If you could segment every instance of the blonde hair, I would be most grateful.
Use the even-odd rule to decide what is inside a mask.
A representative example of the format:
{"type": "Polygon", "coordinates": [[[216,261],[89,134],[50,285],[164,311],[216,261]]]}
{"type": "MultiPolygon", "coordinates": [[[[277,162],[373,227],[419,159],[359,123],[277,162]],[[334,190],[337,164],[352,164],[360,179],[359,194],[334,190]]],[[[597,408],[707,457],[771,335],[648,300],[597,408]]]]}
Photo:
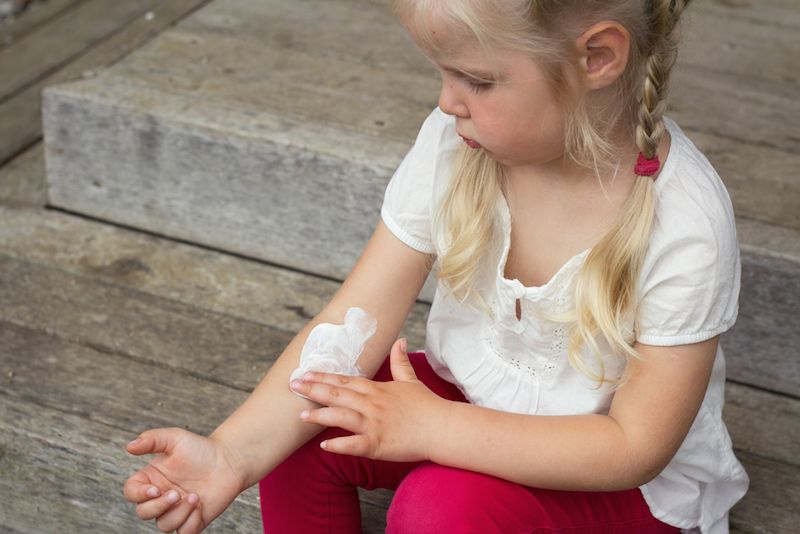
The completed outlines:
{"type": "MultiPolygon", "coordinates": [[[[662,117],[665,109],[669,75],[677,54],[677,24],[688,0],[572,0],[393,0],[393,11],[425,49],[438,50],[431,26],[433,20],[440,21],[463,36],[474,38],[488,55],[503,49],[528,51],[545,71],[554,94],[558,96],[568,116],[565,133],[565,153],[583,167],[594,169],[597,176],[613,167],[614,155],[621,148],[608,141],[611,132],[623,127],[647,159],[654,156],[665,129],[662,117]],[[585,101],[571,95],[563,68],[575,64],[572,43],[592,24],[606,20],[616,21],[627,29],[631,37],[628,65],[613,87],[615,105],[605,112],[604,118],[590,117],[585,101]]],[[[554,319],[572,323],[567,355],[574,368],[600,383],[620,383],[606,377],[598,336],[627,358],[640,357],[625,339],[624,327],[636,310],[639,271],[648,245],[654,210],[654,195],[651,177],[638,176],[612,227],[591,250],[583,264],[575,286],[574,310],[554,319]],[[586,345],[596,357],[600,372],[595,372],[581,353],[586,345]]],[[[472,289],[480,266],[485,263],[494,233],[496,206],[504,184],[503,167],[488,157],[484,151],[462,148],[456,156],[450,185],[433,219],[442,230],[447,247],[438,261],[438,276],[461,302],[473,301],[488,311],[479,293],[472,289]]]]}

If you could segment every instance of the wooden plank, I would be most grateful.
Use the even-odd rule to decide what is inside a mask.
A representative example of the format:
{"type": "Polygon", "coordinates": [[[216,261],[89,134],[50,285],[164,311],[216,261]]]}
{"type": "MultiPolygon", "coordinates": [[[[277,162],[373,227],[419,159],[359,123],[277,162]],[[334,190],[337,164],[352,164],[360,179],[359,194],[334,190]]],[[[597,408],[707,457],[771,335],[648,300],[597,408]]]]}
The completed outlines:
{"type": "Polygon", "coordinates": [[[731,531],[743,534],[789,534],[797,531],[798,510],[800,510],[800,468],[777,461],[762,458],[756,454],[740,453],[740,458],[750,478],[750,485],[747,495],[731,510],[730,519],[731,531]]]}
{"type": "Polygon", "coordinates": [[[758,3],[757,9],[749,6],[749,10],[758,17],[764,17],[759,20],[741,15],[742,9],[709,0],[691,3],[682,16],[682,35],[678,62],[697,66],[708,74],[723,72],[737,75],[740,85],[747,85],[754,79],[766,80],[779,85],[798,88],[800,84],[797,54],[800,48],[796,34],[800,28],[800,10],[796,4],[781,10],[784,19],[778,21],[767,19],[771,14],[758,3]]]}
{"type": "Polygon", "coordinates": [[[775,460],[796,467],[800,467],[800,399],[776,394],[739,384],[727,382],[725,392],[725,405],[723,411],[723,418],[737,453],[741,452],[775,460]]]}
{"type": "Polygon", "coordinates": [[[706,18],[735,19],[746,21],[756,26],[762,27],[764,32],[770,32],[776,28],[800,28],[800,13],[797,9],[797,4],[795,0],[761,0],[754,2],[735,0],[701,0],[692,3],[689,9],[703,12],[706,18]]]}
{"type": "MultiPolygon", "coordinates": [[[[179,426],[207,435],[241,404],[272,362],[262,362],[260,368],[250,372],[249,388],[236,388],[191,371],[187,366],[176,368],[168,362],[144,361],[131,353],[109,353],[100,347],[96,349],[63,339],[35,327],[21,326],[2,320],[0,324],[0,347],[3,355],[0,393],[17,398],[23,399],[89,420],[129,431],[132,439],[140,432],[148,428],[179,426]]],[[[217,358],[219,364],[241,357],[245,351],[241,350],[217,358]]],[[[224,329],[220,328],[215,333],[223,336],[224,329]]]]}
{"type": "MultiPolygon", "coordinates": [[[[117,443],[124,443],[146,427],[180,426],[206,435],[245,399],[245,392],[192,376],[185,372],[138,361],[127,356],[102,352],[64,341],[41,331],[0,322],[0,353],[4,355],[0,368],[0,412],[7,400],[11,405],[31,404],[36,412],[52,410],[61,418],[78,418],[82,421],[74,426],[74,432],[81,432],[88,426],[113,428],[117,443]]],[[[0,466],[5,474],[9,472],[3,462],[13,462],[18,471],[39,460],[36,454],[59,457],[48,463],[55,471],[44,474],[38,468],[31,473],[15,473],[4,478],[11,484],[26,480],[26,475],[39,476],[54,482],[60,494],[80,509],[89,510],[81,517],[66,512],[60,519],[65,530],[75,520],[88,521],[87,525],[104,520],[105,508],[102,493],[118,494],[126,475],[118,473],[112,477],[92,470],[93,463],[82,470],[80,454],[88,454],[94,459],[96,437],[90,431],[83,436],[84,447],[70,447],[60,434],[56,439],[31,444],[12,435],[7,443],[0,442],[0,466]],[[69,483],[85,489],[86,494],[72,495],[74,488],[63,488],[60,483],[66,469],[80,473],[79,477],[68,476],[69,483]],[[26,461],[13,457],[21,451],[34,451],[34,459],[26,461]],[[8,443],[13,443],[15,450],[10,452],[8,443]],[[96,488],[101,481],[104,488],[96,488]]],[[[37,493],[34,499],[25,490],[11,493],[2,500],[11,517],[0,516],[0,526],[17,523],[28,510],[41,504],[50,492],[37,493]]],[[[361,504],[368,532],[378,532],[386,509],[369,497],[361,504]]],[[[258,519],[258,512],[247,511],[249,522],[225,514],[221,523],[224,533],[229,531],[225,525],[247,525],[258,519]]],[[[114,526],[118,521],[130,527],[137,524],[130,507],[121,506],[122,515],[112,514],[114,526]]],[[[35,416],[28,416],[31,425],[40,425],[44,428],[62,428],[35,416]]],[[[14,426],[17,417],[4,415],[0,428],[3,434],[3,423],[14,426]]],[[[225,356],[227,361],[242,357],[241,353],[230,351],[225,356]]],[[[126,457],[123,465],[142,464],[126,457]]],[[[250,489],[249,505],[258,504],[250,489]]],[[[121,444],[114,452],[123,456],[121,444]]],[[[215,334],[225,336],[224,327],[215,334]]],[[[253,384],[257,374],[249,373],[253,384]]]]}
{"type": "MultiPolygon", "coordinates": [[[[94,278],[67,273],[60,269],[31,263],[0,255],[0,319],[27,329],[47,332],[54,336],[100,350],[105,354],[96,361],[87,356],[74,361],[77,356],[65,354],[60,362],[47,362],[58,367],[57,371],[20,361],[5,372],[13,371],[20,386],[28,375],[28,395],[35,395],[37,376],[58,376],[58,383],[48,384],[44,389],[66,406],[73,388],[111,387],[124,391],[125,384],[116,385],[113,376],[104,379],[104,373],[114,374],[118,368],[125,381],[132,382],[134,377],[146,375],[147,364],[157,364],[185,373],[188,379],[213,381],[216,387],[226,386],[249,392],[274,358],[284,347],[291,335],[283,331],[154,296],[101,282],[94,278]],[[136,360],[136,364],[125,361],[113,362],[122,355],[136,360]],[[62,379],[71,372],[79,373],[73,380],[62,379]],[[69,312],[80,308],[80,315],[69,312]],[[103,364],[104,357],[113,363],[103,364]]],[[[728,383],[725,415],[734,444],[739,450],[800,466],[800,428],[792,424],[800,419],[800,400],[768,393],[744,386],[728,383]]],[[[127,417],[136,419],[147,404],[139,405],[135,399],[121,399],[121,406],[114,405],[115,418],[132,409],[127,417]]],[[[25,337],[21,335],[0,352],[12,355],[26,345],[25,337]]],[[[225,405],[211,420],[218,420],[234,405],[225,405]]],[[[196,388],[188,384],[174,387],[178,392],[196,388]]],[[[182,399],[167,399],[166,405],[182,405],[182,399]]],[[[169,378],[168,383],[180,384],[179,378],[169,378]]],[[[213,398],[222,394],[209,391],[206,396],[213,398]]],[[[160,420],[147,424],[168,424],[160,420]]]]}
{"type": "MultiPolygon", "coordinates": [[[[4,394],[0,395],[0,476],[0,496],[4,505],[0,508],[0,531],[31,534],[49,532],[159,532],[152,522],[146,523],[137,518],[133,506],[122,498],[122,486],[126,478],[143,464],[144,460],[129,456],[124,450],[125,443],[131,439],[132,429],[99,423],[71,413],[4,394]]],[[[260,520],[257,489],[253,487],[239,496],[232,506],[206,531],[224,533],[256,532],[260,530],[260,520]]]]}
{"type": "Polygon", "coordinates": [[[110,0],[89,0],[79,6],[67,17],[58,18],[44,25],[19,41],[12,47],[0,50],[0,72],[7,73],[0,78],[0,102],[11,94],[36,81],[82,51],[108,36],[137,17],[141,17],[156,4],[158,0],[129,0],[125,2],[110,0]]]}
{"type": "MultiPolygon", "coordinates": [[[[38,534],[48,532],[159,532],[151,522],[144,522],[135,517],[134,508],[121,497],[121,488],[125,478],[142,464],[143,460],[133,459],[121,451],[131,435],[124,430],[86,421],[78,417],[0,395],[0,428],[1,468],[6,475],[0,479],[0,495],[3,499],[3,506],[0,510],[0,530],[5,534],[38,534]],[[28,423],[24,428],[7,426],[23,419],[28,423]]],[[[212,533],[258,532],[261,528],[258,492],[255,486],[243,493],[205,532],[212,533]]],[[[365,534],[384,533],[386,508],[362,500],[361,507],[365,534]]]]}
{"type": "MultiPolygon", "coordinates": [[[[327,304],[341,285],[337,282],[268,265],[262,263],[160,238],[54,211],[43,211],[32,209],[16,209],[0,206],[0,251],[19,259],[50,266],[56,269],[157,296],[164,297],[228,316],[245,319],[256,324],[265,324],[287,332],[298,332],[327,304]]],[[[413,308],[403,333],[409,340],[409,346],[415,350],[424,347],[425,327],[429,305],[417,304],[413,308]]]]}
{"type": "Polygon", "coordinates": [[[167,0],[152,6],[153,17],[150,21],[143,17],[138,17],[123,28],[94,46],[59,70],[18,93],[0,105],[0,165],[21,150],[42,137],[41,116],[41,92],[44,87],[91,75],[113,63],[175,22],[207,3],[210,0],[167,0]]]}
{"type": "MultiPolygon", "coordinates": [[[[249,392],[295,334],[269,326],[199,309],[160,297],[109,285],[95,279],[79,277],[33,264],[19,262],[0,254],[0,299],[4,304],[1,318],[10,322],[47,332],[52,332],[69,341],[92,347],[107,354],[124,354],[142,361],[183,370],[191,375],[249,392]],[[46,309],[47,321],[41,321],[42,309],[46,309]]],[[[143,263],[131,259],[114,267],[135,278],[146,267],[143,263]]],[[[94,376],[102,385],[101,375],[94,376]]]]}
{"type": "Polygon", "coordinates": [[[728,378],[733,380],[800,397],[800,360],[797,356],[800,345],[800,323],[796,320],[799,315],[800,287],[798,272],[800,266],[797,262],[776,257],[742,254],[742,290],[739,303],[739,314],[736,325],[724,335],[721,342],[727,357],[728,378]]]}
{"type": "Polygon", "coordinates": [[[5,165],[0,166],[0,202],[13,206],[28,206],[43,207],[47,200],[47,192],[43,144],[38,142],[5,165]]]}
{"type": "MultiPolygon", "coordinates": [[[[153,366],[121,355],[100,353],[27,328],[0,323],[0,351],[10,357],[3,362],[2,375],[8,378],[0,386],[0,405],[18,406],[27,401],[35,404],[35,414],[27,414],[28,424],[33,429],[58,429],[59,434],[46,444],[31,444],[17,435],[4,444],[0,462],[11,462],[15,465],[28,465],[42,459],[34,453],[34,461],[21,461],[14,456],[21,451],[42,451],[49,456],[48,464],[62,470],[69,467],[89,479],[68,477],[70,482],[86,488],[89,493],[71,498],[91,506],[105,490],[97,490],[93,469],[82,469],[81,452],[90,450],[93,462],[99,461],[93,445],[99,439],[87,428],[98,427],[114,429],[115,454],[122,454],[122,445],[137,428],[174,424],[207,433],[223,414],[241,401],[244,393],[172,370],[160,368],[155,372],[153,366]],[[79,417],[80,423],[56,425],[42,419],[41,413],[56,412],[60,420],[79,417]],[[73,447],[61,432],[77,433],[85,443],[73,447]],[[195,408],[201,403],[207,408],[199,411],[195,408]],[[215,399],[214,403],[202,402],[208,398],[215,399]],[[59,448],[52,452],[49,442],[59,448]],[[22,449],[10,449],[11,444],[22,449]]],[[[739,450],[737,454],[751,476],[751,489],[746,498],[734,510],[732,518],[740,532],[777,532],[790,522],[800,494],[800,490],[794,482],[800,471],[799,466],[768,459],[761,455],[739,450]]],[[[375,507],[367,511],[368,524],[381,520],[392,493],[392,491],[361,493],[365,506],[375,507]]],[[[773,422],[771,429],[757,428],[753,432],[776,436],[795,420],[799,401],[792,400],[795,404],[790,413],[771,418],[773,422]]],[[[70,495],[73,490],[60,488],[61,476],[57,473],[43,473],[37,468],[36,475],[58,487],[61,494],[70,495]]],[[[15,494],[5,501],[17,516],[19,501],[27,496],[15,494]]],[[[0,426],[8,424],[19,434],[16,415],[3,416],[0,426]]],[[[757,426],[765,424],[763,414],[750,414],[748,421],[757,426]]],[[[108,484],[118,484],[125,477],[116,471],[108,484]]],[[[25,480],[25,475],[14,474],[3,479],[25,480]]],[[[756,402],[756,406],[763,411],[771,409],[769,404],[756,402]]],[[[65,521],[71,521],[73,514],[65,513],[65,521]]],[[[132,460],[114,463],[130,465],[132,460]]],[[[91,521],[93,517],[90,512],[84,519],[91,521]]],[[[785,436],[791,444],[792,436],[785,436]]]]}
{"type": "MultiPolygon", "coordinates": [[[[193,397],[219,399],[234,406],[244,393],[225,394],[226,386],[204,382],[202,378],[177,370],[159,369],[164,379],[152,384],[152,364],[112,352],[100,352],[61,341],[57,337],[73,338],[75,332],[64,332],[62,324],[52,323],[53,316],[39,316],[34,330],[6,324],[0,332],[0,353],[10,355],[15,362],[10,369],[5,363],[0,374],[6,378],[13,370],[13,377],[3,391],[103,423],[121,427],[136,425],[150,426],[177,423],[208,431],[213,421],[232,408],[225,405],[198,415],[195,409],[199,401],[193,397]],[[46,324],[50,335],[36,334],[46,324]],[[107,391],[114,391],[113,398],[106,398],[107,391]]],[[[787,431],[797,419],[799,401],[728,384],[729,403],[726,414],[737,451],[754,480],[754,486],[739,517],[749,521],[751,508],[760,510],[765,506],[771,520],[761,523],[768,528],[783,518],[787,509],[759,495],[766,490],[762,480],[775,478],[771,464],[765,465],[757,459],[774,455],[779,459],[796,462],[796,430],[787,431]],[[748,442],[739,442],[742,435],[747,436],[748,442]]],[[[88,291],[77,277],[45,280],[39,277],[43,266],[29,265],[15,268],[7,262],[0,264],[0,273],[8,273],[9,280],[0,280],[0,288],[8,287],[12,279],[18,287],[14,290],[30,299],[32,309],[43,309],[36,304],[40,297],[30,291],[36,285],[45,288],[70,287],[77,295],[88,291]]],[[[110,315],[112,320],[103,320],[103,328],[113,332],[119,331],[112,318],[119,300],[107,293],[104,299],[108,308],[104,310],[74,302],[69,308],[85,310],[82,323],[78,320],[73,328],[95,331],[90,325],[98,313],[110,315]]],[[[163,316],[151,309],[138,308],[138,313],[149,317],[153,325],[139,324],[135,330],[144,333],[164,321],[163,316]]],[[[182,354],[183,366],[192,367],[192,361],[204,362],[202,350],[182,354]]],[[[12,312],[19,309],[19,299],[5,292],[0,298],[12,312]]],[[[51,312],[54,316],[66,313],[59,303],[63,297],[57,293],[49,301],[55,304],[51,312]]],[[[162,361],[165,350],[155,349],[152,358],[162,361]]],[[[179,336],[182,327],[162,326],[179,336]]],[[[216,326],[196,323],[197,332],[216,326]]],[[[781,461],[773,465],[785,471],[788,464],[781,461]]],[[[119,320],[128,322],[129,316],[123,311],[119,320]]],[[[240,358],[239,353],[229,353],[232,359],[240,358]]],[[[383,491],[384,502],[392,494],[383,491]]],[[[223,325],[215,335],[228,330],[223,325]]],[[[16,320],[29,319],[16,314],[16,320]]],[[[90,301],[104,295],[89,296],[90,301]]],[[[90,339],[83,339],[86,344],[95,343],[90,339]]],[[[169,307],[170,315],[175,315],[174,309],[169,307]]]]}
{"type": "Polygon", "coordinates": [[[33,2],[29,8],[20,16],[13,20],[8,20],[0,22],[0,50],[11,45],[16,41],[39,26],[58,16],[62,16],[68,13],[69,10],[76,7],[79,3],[86,0],[48,0],[45,2],[33,2]]]}
{"type": "Polygon", "coordinates": [[[687,126],[684,131],[706,156],[722,178],[729,192],[737,218],[744,217],[758,220],[771,224],[800,230],[800,183],[795,177],[796,169],[800,168],[800,152],[791,152],[696,130],[687,126]]]}
{"type": "Polygon", "coordinates": [[[794,86],[776,92],[773,82],[754,80],[744,84],[736,73],[707,73],[701,68],[685,64],[676,68],[669,115],[673,116],[684,129],[701,132],[758,146],[762,146],[794,154],[800,153],[800,139],[792,122],[800,117],[800,103],[796,98],[798,89],[794,86]]]}

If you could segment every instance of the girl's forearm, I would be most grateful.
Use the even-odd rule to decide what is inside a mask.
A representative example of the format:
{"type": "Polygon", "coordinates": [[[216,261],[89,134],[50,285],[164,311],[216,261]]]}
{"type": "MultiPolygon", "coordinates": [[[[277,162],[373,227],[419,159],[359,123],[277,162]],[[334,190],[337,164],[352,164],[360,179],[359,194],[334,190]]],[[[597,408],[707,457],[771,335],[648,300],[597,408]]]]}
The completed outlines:
{"type": "Polygon", "coordinates": [[[446,419],[448,423],[435,434],[429,450],[432,462],[486,474],[528,486],[550,489],[596,491],[611,491],[637,487],[656,475],[632,458],[623,428],[612,418],[604,415],[544,416],[503,412],[460,402],[452,402],[446,419]]]}
{"type": "Polygon", "coordinates": [[[299,416],[301,410],[320,408],[319,404],[299,396],[291,391],[288,384],[290,375],[299,365],[301,350],[311,329],[322,321],[319,316],[311,322],[294,338],[243,404],[211,434],[211,438],[220,442],[226,449],[235,469],[241,476],[244,490],[257,482],[306,442],[324,430],[324,426],[303,422],[299,416]]]}

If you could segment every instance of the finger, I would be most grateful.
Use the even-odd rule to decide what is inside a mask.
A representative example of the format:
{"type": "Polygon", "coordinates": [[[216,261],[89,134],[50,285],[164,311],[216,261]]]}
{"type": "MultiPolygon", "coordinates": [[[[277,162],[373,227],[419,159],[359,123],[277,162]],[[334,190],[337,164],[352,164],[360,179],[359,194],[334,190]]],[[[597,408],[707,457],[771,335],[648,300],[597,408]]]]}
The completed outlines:
{"type": "Polygon", "coordinates": [[[184,431],[178,428],[162,428],[148,430],[140,434],[138,438],[128,443],[126,446],[127,451],[132,454],[137,455],[160,453],[165,453],[169,454],[173,449],[179,437],[184,431]]]}
{"type": "Polygon", "coordinates": [[[418,381],[416,374],[407,354],[407,339],[401,338],[393,344],[390,354],[390,369],[393,379],[397,381],[418,381]]]}
{"type": "Polygon", "coordinates": [[[178,534],[197,534],[203,530],[205,526],[202,516],[202,508],[199,503],[190,514],[188,518],[184,523],[177,531],[178,534]]]}
{"type": "Polygon", "coordinates": [[[367,378],[363,377],[320,372],[307,372],[302,376],[303,381],[310,382],[314,382],[327,384],[339,387],[344,387],[363,394],[368,394],[374,383],[373,381],[367,378]]]}
{"type": "Polygon", "coordinates": [[[301,419],[308,423],[314,423],[330,427],[339,427],[357,433],[361,431],[364,423],[364,417],[362,413],[348,408],[336,407],[324,407],[313,410],[305,410],[301,415],[301,419]],[[307,413],[305,417],[303,415],[307,413]]]}
{"type": "Polygon", "coordinates": [[[324,405],[329,406],[334,405],[338,406],[353,407],[360,405],[360,404],[366,396],[351,389],[318,382],[293,381],[291,385],[293,390],[306,396],[310,399],[324,405]]]}
{"type": "Polygon", "coordinates": [[[143,471],[139,471],[127,479],[123,491],[125,497],[129,502],[139,503],[160,496],[161,493],[158,487],[154,485],[147,474],[143,471]]]}
{"type": "Polygon", "coordinates": [[[162,515],[157,518],[156,522],[156,526],[164,532],[171,532],[182,526],[195,508],[199,500],[198,496],[194,493],[190,493],[162,515]]]}
{"type": "Polygon", "coordinates": [[[173,489],[168,491],[161,496],[141,503],[136,506],[136,511],[139,518],[147,520],[159,517],[162,515],[181,499],[177,491],[173,489]]]}
{"type": "Polygon", "coordinates": [[[374,458],[372,448],[369,439],[364,435],[353,435],[351,436],[341,437],[326,440],[320,443],[321,448],[328,452],[370,458],[374,458]]]}

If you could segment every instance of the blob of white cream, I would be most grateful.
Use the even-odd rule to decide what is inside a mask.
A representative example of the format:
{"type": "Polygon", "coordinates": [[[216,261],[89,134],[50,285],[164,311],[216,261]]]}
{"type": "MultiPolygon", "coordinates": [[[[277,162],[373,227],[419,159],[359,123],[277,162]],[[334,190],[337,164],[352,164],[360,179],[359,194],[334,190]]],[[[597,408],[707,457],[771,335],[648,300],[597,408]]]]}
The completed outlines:
{"type": "MultiPolygon", "coordinates": [[[[366,376],[359,367],[357,361],[363,350],[367,340],[374,335],[377,325],[377,320],[358,307],[352,307],[347,310],[344,320],[344,324],[336,325],[329,323],[322,323],[314,327],[309,334],[301,352],[300,365],[290,376],[289,382],[301,378],[305,372],[312,371],[355,376],[366,376]]],[[[308,397],[293,390],[298,395],[308,399],[308,397]]]]}

